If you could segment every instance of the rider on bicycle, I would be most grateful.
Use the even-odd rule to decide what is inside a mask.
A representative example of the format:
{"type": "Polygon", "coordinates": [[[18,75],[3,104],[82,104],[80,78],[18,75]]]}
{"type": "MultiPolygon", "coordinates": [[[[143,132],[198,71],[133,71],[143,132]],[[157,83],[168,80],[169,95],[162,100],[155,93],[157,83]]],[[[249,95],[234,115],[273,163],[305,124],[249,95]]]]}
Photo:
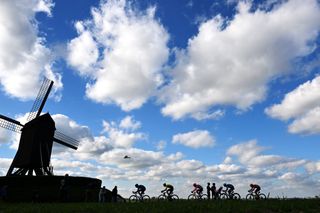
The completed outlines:
{"type": "Polygon", "coordinates": [[[132,193],[138,193],[141,197],[143,195],[146,189],[147,188],[143,185],[135,184],[135,186],[137,189],[137,191],[132,193]]]}
{"type": "Polygon", "coordinates": [[[191,192],[192,193],[196,192],[198,195],[201,195],[203,191],[203,187],[199,184],[195,183],[193,184],[194,188],[191,192]]]}
{"type": "Polygon", "coordinates": [[[171,184],[164,183],[163,186],[166,188],[160,192],[162,193],[165,192],[168,192],[166,193],[170,196],[173,192],[174,188],[171,184]]]}
{"type": "Polygon", "coordinates": [[[233,185],[231,184],[224,183],[223,186],[227,188],[226,189],[225,191],[227,191],[230,196],[234,191],[234,189],[235,189],[233,185]]]}
{"type": "Polygon", "coordinates": [[[261,187],[257,184],[250,184],[251,189],[247,191],[250,192],[254,192],[257,198],[259,193],[260,193],[261,187]]]}

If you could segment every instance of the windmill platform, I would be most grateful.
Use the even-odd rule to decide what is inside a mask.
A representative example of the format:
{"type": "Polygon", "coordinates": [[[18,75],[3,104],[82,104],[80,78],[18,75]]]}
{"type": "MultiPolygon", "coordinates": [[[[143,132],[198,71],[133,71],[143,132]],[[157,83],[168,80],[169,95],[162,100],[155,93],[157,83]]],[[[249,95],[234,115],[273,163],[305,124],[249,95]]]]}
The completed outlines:
{"type": "Polygon", "coordinates": [[[0,188],[6,185],[6,201],[9,202],[98,202],[98,196],[101,185],[101,180],[94,178],[84,177],[68,176],[68,182],[67,187],[63,195],[61,195],[61,182],[66,176],[0,176],[0,188]]]}

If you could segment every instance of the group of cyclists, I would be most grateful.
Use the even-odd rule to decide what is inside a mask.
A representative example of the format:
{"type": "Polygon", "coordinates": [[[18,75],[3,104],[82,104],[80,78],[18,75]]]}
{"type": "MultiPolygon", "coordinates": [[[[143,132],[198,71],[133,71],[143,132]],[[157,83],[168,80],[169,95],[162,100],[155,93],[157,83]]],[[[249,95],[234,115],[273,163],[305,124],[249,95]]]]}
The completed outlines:
{"type": "MultiPolygon", "coordinates": [[[[222,186],[217,189],[215,183],[214,184],[213,182],[211,187],[209,182],[207,185],[207,195],[210,200],[210,197],[214,198],[218,198],[222,191],[222,190],[226,192],[228,196],[232,196],[234,193],[235,188],[232,184],[228,183],[224,183],[223,186],[222,186]],[[223,190],[223,187],[225,187],[225,190],[223,190]]],[[[261,190],[261,187],[257,184],[250,184],[250,188],[248,192],[253,194],[253,192],[256,197],[258,197],[261,190]]],[[[169,198],[173,193],[174,189],[173,185],[167,183],[163,183],[163,185],[164,189],[160,192],[162,193],[167,192],[169,198]]],[[[194,187],[192,191],[191,192],[192,194],[196,193],[200,198],[203,193],[203,188],[200,184],[194,183],[193,186],[194,187]]],[[[142,197],[146,191],[146,187],[143,185],[135,184],[136,190],[137,191],[133,191],[133,193],[137,193],[142,197]]]]}

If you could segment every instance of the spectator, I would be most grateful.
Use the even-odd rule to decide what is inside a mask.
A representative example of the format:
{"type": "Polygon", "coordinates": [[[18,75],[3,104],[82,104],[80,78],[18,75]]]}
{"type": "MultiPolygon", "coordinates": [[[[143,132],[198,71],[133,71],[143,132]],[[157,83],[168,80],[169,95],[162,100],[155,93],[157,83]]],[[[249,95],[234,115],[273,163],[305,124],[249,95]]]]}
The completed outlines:
{"type": "Polygon", "coordinates": [[[210,195],[211,189],[209,181],[207,184],[207,194],[209,201],[210,199],[211,196],[210,195]]]}
{"type": "Polygon", "coordinates": [[[104,185],[100,190],[99,193],[99,202],[102,203],[106,202],[106,189],[104,185]]]}
{"type": "Polygon", "coordinates": [[[117,198],[118,194],[117,186],[115,186],[112,191],[112,202],[117,202],[117,198]]]}
{"type": "Polygon", "coordinates": [[[212,198],[216,199],[217,198],[216,187],[215,183],[212,183],[211,189],[212,197],[212,198]]]}
{"type": "Polygon", "coordinates": [[[68,187],[69,175],[67,174],[65,174],[64,178],[61,180],[60,185],[60,201],[63,202],[67,202],[68,200],[68,187]]]}

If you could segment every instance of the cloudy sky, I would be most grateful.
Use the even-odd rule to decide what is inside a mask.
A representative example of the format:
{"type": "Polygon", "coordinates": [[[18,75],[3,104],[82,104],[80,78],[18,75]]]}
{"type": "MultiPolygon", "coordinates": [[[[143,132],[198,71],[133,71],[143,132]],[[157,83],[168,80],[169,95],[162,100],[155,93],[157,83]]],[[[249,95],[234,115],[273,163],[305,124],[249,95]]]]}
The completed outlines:
{"type": "MultiPolygon", "coordinates": [[[[80,144],[77,151],[54,145],[52,160],[55,174],[69,173],[74,176],[88,176],[100,178],[108,189],[118,184],[121,195],[128,196],[136,183],[143,183],[151,196],[159,195],[163,182],[173,183],[179,196],[186,197],[195,182],[205,185],[209,181],[221,186],[224,182],[233,183],[240,194],[245,195],[249,183],[259,183],[262,187],[262,191],[273,196],[303,197],[319,195],[320,185],[320,74],[320,2],[316,0],[200,0],[97,0],[93,1],[33,0],[2,0],[0,4],[0,113],[25,123],[44,76],[54,81],[54,88],[44,110],[52,115],[59,130],[79,140],[80,144]],[[132,158],[124,159],[125,154],[132,158]]],[[[19,135],[0,128],[0,174],[5,175],[18,146],[19,135]]]]}

